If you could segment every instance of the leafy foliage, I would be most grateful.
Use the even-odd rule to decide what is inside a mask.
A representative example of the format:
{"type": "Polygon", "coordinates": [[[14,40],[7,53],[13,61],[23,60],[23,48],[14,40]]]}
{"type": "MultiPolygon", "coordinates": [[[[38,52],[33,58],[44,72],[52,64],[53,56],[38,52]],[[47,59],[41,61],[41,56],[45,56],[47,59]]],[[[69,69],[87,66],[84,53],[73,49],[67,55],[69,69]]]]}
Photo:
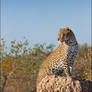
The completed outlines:
{"type": "MultiPolygon", "coordinates": [[[[0,49],[0,53],[2,60],[0,62],[0,72],[1,70],[0,77],[0,89],[5,92],[36,92],[36,88],[35,86],[38,69],[40,65],[44,58],[45,59],[54,49],[55,45],[51,44],[47,46],[46,43],[40,44],[36,44],[32,47],[29,46],[29,41],[25,39],[24,41],[15,41],[17,40],[11,41],[10,48],[10,49],[7,47],[4,39],[1,39],[0,49]],[[6,50],[9,49],[9,51],[6,50]]],[[[73,76],[75,76],[79,79],[85,79],[92,80],[91,77],[92,67],[91,62],[92,64],[92,47],[91,47],[86,44],[82,45],[79,45],[79,51],[74,68],[73,76]]]]}

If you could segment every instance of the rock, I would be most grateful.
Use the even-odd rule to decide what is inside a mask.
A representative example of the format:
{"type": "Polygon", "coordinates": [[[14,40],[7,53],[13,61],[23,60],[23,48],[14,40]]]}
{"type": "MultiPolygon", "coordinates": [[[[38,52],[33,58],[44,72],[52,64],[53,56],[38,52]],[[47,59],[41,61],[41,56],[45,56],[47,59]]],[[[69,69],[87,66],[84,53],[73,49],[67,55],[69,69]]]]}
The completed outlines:
{"type": "Polygon", "coordinates": [[[37,92],[92,92],[92,82],[91,81],[87,81],[87,80],[82,81],[75,79],[74,79],[70,77],[59,77],[61,76],[56,77],[53,75],[49,76],[47,76],[41,81],[37,87],[37,92]]]}

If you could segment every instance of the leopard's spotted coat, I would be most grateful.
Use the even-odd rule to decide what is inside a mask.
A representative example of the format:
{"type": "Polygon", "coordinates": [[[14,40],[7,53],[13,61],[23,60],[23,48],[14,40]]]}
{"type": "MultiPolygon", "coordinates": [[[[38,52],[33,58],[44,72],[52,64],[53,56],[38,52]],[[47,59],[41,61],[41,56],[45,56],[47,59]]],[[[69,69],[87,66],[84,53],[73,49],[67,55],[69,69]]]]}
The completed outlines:
{"type": "Polygon", "coordinates": [[[56,76],[62,76],[63,74],[67,76],[70,76],[71,74],[72,68],[78,51],[78,45],[75,37],[73,33],[69,27],[65,27],[67,28],[61,29],[60,30],[58,34],[58,39],[61,43],[57,49],[53,52],[44,60],[39,69],[39,72],[37,78],[37,86],[41,80],[47,75],[51,75],[52,74],[56,76]]]}

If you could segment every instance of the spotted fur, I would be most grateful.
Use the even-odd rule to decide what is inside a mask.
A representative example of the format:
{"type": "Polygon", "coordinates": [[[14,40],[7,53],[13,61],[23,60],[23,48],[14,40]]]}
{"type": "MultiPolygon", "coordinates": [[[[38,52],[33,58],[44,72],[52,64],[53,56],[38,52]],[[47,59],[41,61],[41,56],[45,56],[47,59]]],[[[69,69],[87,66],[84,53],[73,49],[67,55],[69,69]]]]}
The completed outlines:
{"type": "Polygon", "coordinates": [[[65,27],[67,28],[61,29],[60,30],[58,33],[58,41],[62,42],[61,43],[58,48],[54,51],[44,60],[39,69],[39,72],[37,78],[37,86],[41,80],[47,75],[52,75],[52,74],[56,76],[70,76],[71,74],[73,65],[78,51],[78,45],[75,37],[73,33],[69,27],[65,27]]]}

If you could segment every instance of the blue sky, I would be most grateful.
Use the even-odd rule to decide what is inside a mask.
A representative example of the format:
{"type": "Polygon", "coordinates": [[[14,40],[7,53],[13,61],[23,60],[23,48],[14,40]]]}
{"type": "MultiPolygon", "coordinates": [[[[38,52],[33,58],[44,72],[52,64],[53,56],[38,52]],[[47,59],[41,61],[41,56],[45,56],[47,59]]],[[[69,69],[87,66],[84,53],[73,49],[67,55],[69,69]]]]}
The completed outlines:
{"type": "Polygon", "coordinates": [[[59,29],[64,27],[68,26],[72,29],[76,36],[77,40],[80,44],[82,44],[86,42],[89,44],[91,44],[91,0],[1,0],[1,33],[2,37],[6,38],[8,44],[11,40],[22,40],[24,36],[25,37],[32,43],[41,43],[46,42],[47,44],[52,43],[57,44],[57,34],[59,29]]]}

